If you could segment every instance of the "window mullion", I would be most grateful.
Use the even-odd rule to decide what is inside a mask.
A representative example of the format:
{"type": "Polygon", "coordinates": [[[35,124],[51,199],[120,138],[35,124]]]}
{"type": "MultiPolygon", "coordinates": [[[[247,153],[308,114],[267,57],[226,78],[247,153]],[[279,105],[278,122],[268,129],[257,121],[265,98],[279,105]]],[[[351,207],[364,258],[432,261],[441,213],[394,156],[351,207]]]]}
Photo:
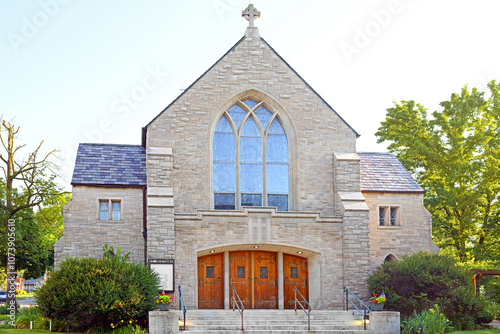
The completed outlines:
{"type": "Polygon", "coordinates": [[[236,148],[235,147],[236,155],[236,188],[235,199],[236,203],[235,204],[235,209],[240,211],[241,207],[241,203],[240,184],[240,134],[237,129],[236,132],[236,140],[235,144],[236,148]]]}
{"type": "Polygon", "coordinates": [[[267,169],[266,148],[267,139],[265,133],[264,132],[262,135],[262,162],[263,174],[262,172],[263,178],[263,185],[262,192],[263,190],[262,199],[262,205],[264,206],[268,206],[267,191],[267,169]]]}

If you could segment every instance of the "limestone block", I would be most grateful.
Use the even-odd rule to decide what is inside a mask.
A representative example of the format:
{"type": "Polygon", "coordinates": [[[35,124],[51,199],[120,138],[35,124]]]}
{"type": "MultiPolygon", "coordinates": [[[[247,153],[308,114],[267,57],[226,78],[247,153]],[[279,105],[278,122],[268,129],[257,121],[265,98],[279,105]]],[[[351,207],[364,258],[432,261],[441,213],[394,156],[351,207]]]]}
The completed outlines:
{"type": "Polygon", "coordinates": [[[155,310],[149,312],[149,334],[175,334],[179,333],[179,316],[177,310],[163,311],[155,310]]]}
{"type": "Polygon", "coordinates": [[[400,334],[400,312],[378,311],[372,311],[369,315],[371,334],[400,334]]]}

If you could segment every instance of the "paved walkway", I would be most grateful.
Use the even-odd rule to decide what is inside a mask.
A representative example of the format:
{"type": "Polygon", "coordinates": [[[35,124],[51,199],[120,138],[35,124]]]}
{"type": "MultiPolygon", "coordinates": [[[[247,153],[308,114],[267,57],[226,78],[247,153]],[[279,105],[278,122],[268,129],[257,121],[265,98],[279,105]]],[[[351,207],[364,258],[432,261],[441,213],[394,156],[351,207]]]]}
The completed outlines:
{"type": "Polygon", "coordinates": [[[500,329],[500,320],[494,320],[494,321],[489,324],[489,325],[493,327],[498,328],[500,329]]]}

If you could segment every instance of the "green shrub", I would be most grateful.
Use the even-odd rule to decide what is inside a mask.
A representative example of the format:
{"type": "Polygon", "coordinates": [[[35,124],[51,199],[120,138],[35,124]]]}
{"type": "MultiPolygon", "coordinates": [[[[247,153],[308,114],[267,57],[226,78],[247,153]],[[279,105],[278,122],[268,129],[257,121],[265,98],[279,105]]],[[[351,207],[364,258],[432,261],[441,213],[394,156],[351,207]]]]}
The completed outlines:
{"type": "Polygon", "coordinates": [[[148,334],[147,330],[146,330],[135,324],[129,324],[129,325],[118,328],[117,329],[107,330],[100,328],[93,328],[91,329],[86,333],[91,334],[148,334]]]}
{"type": "Polygon", "coordinates": [[[423,312],[415,312],[415,313],[404,320],[401,321],[401,324],[402,334],[422,334],[423,332],[425,317],[426,316],[425,311],[421,311],[423,312]]]}
{"type": "Polygon", "coordinates": [[[449,332],[453,330],[453,326],[452,326],[450,321],[446,319],[445,315],[441,313],[438,305],[435,305],[433,309],[423,311],[418,313],[416,312],[405,320],[402,321],[401,326],[403,334],[441,334],[449,332]]]}
{"type": "Polygon", "coordinates": [[[18,329],[30,329],[30,322],[33,322],[34,329],[39,318],[39,317],[38,309],[35,307],[30,307],[28,308],[22,308],[17,310],[15,321],[15,327],[18,329]]]}
{"type": "Polygon", "coordinates": [[[493,319],[499,319],[500,317],[500,304],[492,302],[488,303],[487,302],[486,308],[491,315],[492,315],[493,319]]]}
{"type": "Polygon", "coordinates": [[[66,323],[68,328],[74,330],[86,330],[92,327],[111,328],[111,324],[127,323],[131,320],[147,316],[147,312],[155,308],[155,297],[158,292],[158,278],[153,272],[142,264],[127,263],[127,255],[122,257],[119,247],[116,256],[111,256],[113,249],[104,245],[104,259],[86,258],[67,258],[60,266],[59,270],[52,273],[44,285],[36,291],[35,297],[42,315],[57,321],[66,323]]]}
{"type": "Polygon", "coordinates": [[[480,324],[482,320],[479,316],[486,306],[484,301],[474,295],[474,291],[470,283],[471,278],[469,273],[456,265],[453,259],[435,254],[421,252],[406,256],[400,261],[386,262],[377,269],[369,279],[369,286],[370,292],[379,291],[384,291],[387,298],[386,309],[400,312],[403,319],[407,318],[415,312],[419,312],[432,308],[433,305],[438,304],[444,314],[453,324],[457,330],[473,328],[476,324],[480,324]]]}
{"type": "Polygon", "coordinates": [[[0,307],[0,314],[4,315],[5,314],[9,314],[10,310],[8,308],[6,304],[1,306],[0,307]]]}
{"type": "Polygon", "coordinates": [[[486,284],[485,289],[489,300],[498,303],[500,303],[500,279],[497,278],[492,280],[486,284]]]}

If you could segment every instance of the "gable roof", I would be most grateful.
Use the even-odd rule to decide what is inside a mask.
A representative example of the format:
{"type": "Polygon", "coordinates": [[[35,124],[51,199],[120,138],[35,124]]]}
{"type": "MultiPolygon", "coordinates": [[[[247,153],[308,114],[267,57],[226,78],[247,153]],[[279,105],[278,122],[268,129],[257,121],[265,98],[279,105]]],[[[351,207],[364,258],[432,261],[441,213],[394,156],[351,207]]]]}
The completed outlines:
{"type": "Polygon", "coordinates": [[[86,143],[81,143],[78,149],[72,181],[71,185],[108,186],[133,187],[141,187],[146,185],[146,158],[145,149],[139,145],[96,144],[86,143]]]}
{"type": "Polygon", "coordinates": [[[423,193],[425,192],[417,183],[406,169],[396,157],[391,153],[357,152],[360,159],[361,185],[361,191],[366,192],[406,193],[423,193]]]}
{"type": "MultiPolygon", "coordinates": [[[[176,98],[163,110],[148,123],[143,129],[143,140],[142,144],[145,148],[145,135],[144,131],[147,131],[147,128],[167,110],[173,105],[186,93],[199,81],[208,73],[218,64],[241,43],[247,38],[244,35],[240,40],[199,77],[186,89],[176,98]]],[[[330,105],[298,74],[268,43],[267,43],[260,35],[259,38],[280,60],[308,87],[328,108],[332,110],[339,119],[344,123],[355,133],[356,137],[360,136],[330,105]]]]}

